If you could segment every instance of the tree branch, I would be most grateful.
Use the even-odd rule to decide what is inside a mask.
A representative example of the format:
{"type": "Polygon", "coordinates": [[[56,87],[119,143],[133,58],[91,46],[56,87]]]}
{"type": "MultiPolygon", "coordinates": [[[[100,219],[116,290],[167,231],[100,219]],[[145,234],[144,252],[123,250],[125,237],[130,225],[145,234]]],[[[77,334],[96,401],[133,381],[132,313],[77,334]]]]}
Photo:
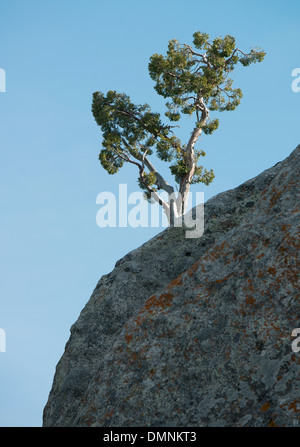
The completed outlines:
{"type": "MultiPolygon", "coordinates": [[[[150,172],[154,173],[156,177],[158,187],[161,189],[165,190],[168,194],[172,194],[174,192],[174,188],[166,182],[164,178],[162,176],[156,169],[146,156],[145,153],[146,153],[148,149],[144,152],[144,156],[140,156],[142,157],[143,166],[144,165],[148,168],[150,172]]],[[[140,161],[142,161],[137,156],[133,154],[131,149],[130,147],[124,138],[122,140],[126,148],[133,157],[140,161]]]]}
{"type": "MultiPolygon", "coordinates": [[[[185,161],[188,171],[186,175],[181,179],[178,198],[176,202],[177,210],[179,215],[184,214],[185,209],[187,204],[186,201],[189,191],[191,183],[195,170],[195,163],[194,146],[202,132],[202,128],[197,126],[193,130],[185,151],[185,161]]],[[[209,116],[209,111],[204,102],[203,97],[198,98],[197,105],[201,111],[201,118],[199,122],[202,126],[206,123],[209,116]]]]}
{"type": "Polygon", "coordinates": [[[146,156],[144,159],[145,165],[149,170],[151,172],[155,174],[157,182],[157,184],[159,188],[164,190],[165,191],[170,195],[170,194],[174,193],[174,188],[166,182],[159,172],[158,172],[150,161],[149,161],[146,156]]]}
{"type": "Polygon", "coordinates": [[[216,86],[219,92],[220,91],[221,91],[226,94],[229,99],[231,99],[234,97],[230,95],[223,89],[218,85],[216,86]]]}
{"type": "Polygon", "coordinates": [[[202,58],[203,62],[209,67],[211,68],[211,65],[209,61],[207,60],[206,53],[205,54],[201,54],[194,51],[191,46],[187,45],[188,44],[183,44],[184,46],[188,48],[191,54],[202,58]]]}

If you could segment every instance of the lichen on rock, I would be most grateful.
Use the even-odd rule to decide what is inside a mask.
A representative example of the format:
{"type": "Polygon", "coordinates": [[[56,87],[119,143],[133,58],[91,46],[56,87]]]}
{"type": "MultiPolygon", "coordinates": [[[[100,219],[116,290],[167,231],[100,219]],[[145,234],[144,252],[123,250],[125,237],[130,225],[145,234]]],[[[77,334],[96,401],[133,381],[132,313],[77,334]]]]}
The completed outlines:
{"type": "Polygon", "coordinates": [[[57,366],[52,388],[44,412],[44,426],[147,426],[151,427],[184,426],[299,426],[300,400],[299,381],[299,355],[291,349],[291,333],[299,324],[299,173],[300,145],[288,158],[235,189],[216,195],[205,204],[205,232],[199,239],[186,239],[182,228],[168,228],[117,262],[114,270],[101,278],[92,295],[73,326],[64,353],[57,366]]]}

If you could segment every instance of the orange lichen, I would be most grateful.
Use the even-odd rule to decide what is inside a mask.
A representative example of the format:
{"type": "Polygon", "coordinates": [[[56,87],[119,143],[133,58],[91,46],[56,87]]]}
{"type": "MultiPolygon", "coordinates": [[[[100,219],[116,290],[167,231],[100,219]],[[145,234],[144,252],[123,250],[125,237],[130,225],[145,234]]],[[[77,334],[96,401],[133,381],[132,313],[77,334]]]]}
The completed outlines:
{"type": "Polygon", "coordinates": [[[192,319],[192,317],[191,316],[186,314],[184,318],[186,318],[184,319],[188,321],[186,322],[190,322],[192,319]]]}
{"type": "Polygon", "coordinates": [[[276,269],[273,267],[269,267],[267,271],[268,271],[269,274],[275,275],[276,273],[276,269]]]}
{"type": "Polygon", "coordinates": [[[152,378],[156,373],[156,371],[152,368],[149,372],[150,377],[152,378]]]}
{"type": "Polygon", "coordinates": [[[132,340],[133,338],[133,335],[131,334],[126,333],[125,336],[125,340],[128,345],[132,340]]]}
{"type": "Polygon", "coordinates": [[[254,305],[256,301],[253,297],[254,296],[248,295],[247,295],[246,299],[246,303],[253,306],[254,305]]]}
{"type": "Polygon", "coordinates": [[[260,410],[261,411],[266,412],[270,407],[271,406],[270,403],[267,402],[263,405],[262,406],[260,410]]]}
{"type": "Polygon", "coordinates": [[[297,402],[299,405],[299,401],[298,403],[295,399],[295,401],[291,402],[288,408],[290,410],[294,412],[295,413],[296,413],[300,412],[300,409],[297,408],[297,402]]]}
{"type": "Polygon", "coordinates": [[[153,304],[156,300],[156,295],[152,295],[146,302],[144,306],[144,308],[148,310],[149,309],[151,308],[153,304]]]}
{"type": "Polygon", "coordinates": [[[187,273],[189,277],[193,276],[193,274],[197,271],[199,263],[199,261],[197,261],[194,265],[187,270],[187,273]]]}
{"type": "Polygon", "coordinates": [[[271,205],[270,209],[271,208],[277,203],[281,196],[283,191],[277,191],[274,186],[272,188],[273,194],[270,200],[270,205],[271,205]]]}
{"type": "Polygon", "coordinates": [[[173,280],[172,280],[168,286],[169,289],[177,286],[181,286],[183,282],[182,277],[182,275],[179,276],[173,280]]]}
{"type": "Polygon", "coordinates": [[[279,427],[272,419],[268,425],[268,427],[279,427]]]}
{"type": "Polygon", "coordinates": [[[219,245],[214,245],[210,251],[205,255],[204,259],[213,261],[220,257],[221,255],[225,253],[225,246],[228,246],[228,243],[225,241],[219,245]]]}
{"type": "Polygon", "coordinates": [[[151,308],[159,307],[162,309],[166,308],[171,306],[173,295],[171,292],[167,292],[160,295],[160,296],[153,300],[148,300],[145,304],[144,308],[148,310],[151,308]]]}
{"type": "Polygon", "coordinates": [[[215,281],[215,283],[219,283],[218,284],[228,280],[228,278],[229,278],[234,274],[232,273],[229,274],[222,278],[215,281]]]}
{"type": "Polygon", "coordinates": [[[114,410],[113,410],[109,412],[104,415],[103,418],[104,419],[110,418],[114,413],[114,410]]]}

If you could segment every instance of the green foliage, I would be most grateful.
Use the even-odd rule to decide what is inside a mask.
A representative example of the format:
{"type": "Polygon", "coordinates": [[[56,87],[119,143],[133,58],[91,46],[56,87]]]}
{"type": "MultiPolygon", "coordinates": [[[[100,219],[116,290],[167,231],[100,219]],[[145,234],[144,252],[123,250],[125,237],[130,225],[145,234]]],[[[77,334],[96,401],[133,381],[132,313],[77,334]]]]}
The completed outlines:
{"type": "Polygon", "coordinates": [[[121,94],[114,91],[109,91],[106,96],[100,92],[94,92],[93,97],[92,112],[97,123],[101,127],[103,140],[102,143],[103,149],[100,154],[99,158],[102,165],[109,173],[116,173],[123,164],[131,156],[138,160],[142,160],[143,154],[146,152],[149,157],[153,152],[153,147],[157,147],[157,155],[162,159],[169,161],[172,157],[172,150],[181,144],[179,140],[173,136],[170,132],[171,127],[163,124],[158,113],[151,112],[150,108],[147,104],[141,105],[134,105],[126,94],[121,94]]]}
{"type": "Polygon", "coordinates": [[[203,170],[203,166],[196,166],[194,174],[192,181],[192,184],[200,183],[200,182],[205,184],[207,186],[212,182],[215,177],[213,170],[209,170],[209,171],[206,169],[203,170]]]}
{"type": "Polygon", "coordinates": [[[151,202],[151,193],[147,187],[145,186],[151,187],[152,191],[156,191],[157,193],[158,188],[155,186],[156,182],[156,178],[154,173],[151,172],[147,174],[148,173],[143,172],[143,173],[138,179],[138,184],[140,188],[144,191],[145,198],[150,202],[151,202]]]}
{"type": "Polygon", "coordinates": [[[180,183],[181,179],[188,173],[188,168],[186,164],[184,159],[178,159],[175,164],[174,164],[170,166],[170,170],[172,174],[175,178],[176,183],[180,183]]]}
{"type": "Polygon", "coordinates": [[[197,107],[197,99],[202,98],[210,111],[225,111],[234,110],[240,103],[242,96],[241,90],[232,88],[232,80],[228,77],[238,62],[245,66],[263,61],[265,53],[258,48],[252,50],[247,55],[235,47],[235,40],[233,36],[217,37],[210,43],[208,33],[195,32],[193,36],[194,47],[205,52],[199,53],[192,49],[189,45],[181,44],[176,40],[170,40],[166,57],[157,54],[151,55],[149,66],[149,74],[155,82],[155,91],[166,98],[171,98],[172,102],[165,104],[170,109],[166,114],[169,118],[175,116],[177,121],[181,114],[191,114],[197,107]]]}
{"type": "Polygon", "coordinates": [[[212,134],[219,126],[219,120],[217,119],[215,119],[207,124],[205,124],[197,123],[197,127],[201,128],[205,134],[212,134]]]}
{"type": "MultiPolygon", "coordinates": [[[[196,128],[207,134],[212,134],[219,126],[219,119],[209,120],[209,111],[233,111],[240,103],[242,92],[239,88],[233,88],[233,81],[229,76],[238,63],[246,67],[253,63],[262,62],[266,53],[258,48],[251,49],[247,54],[237,48],[234,36],[217,37],[211,41],[208,34],[198,31],[193,34],[194,49],[189,45],[181,44],[176,40],[169,41],[166,56],[155,54],[151,56],[148,68],[150,76],[155,83],[154,88],[158,94],[168,99],[166,106],[167,110],[165,114],[171,123],[179,121],[182,115],[195,116],[194,132],[196,128]]],[[[109,90],[106,95],[101,92],[94,92],[93,97],[92,112],[97,124],[101,127],[103,139],[99,160],[109,174],[115,174],[127,161],[136,164],[139,168],[139,184],[149,197],[151,189],[157,191],[158,180],[154,172],[145,173],[145,160],[154,153],[162,160],[171,164],[170,169],[175,181],[180,184],[182,180],[189,172],[191,165],[188,161],[188,151],[192,151],[190,144],[183,145],[171,129],[177,126],[163,124],[159,113],[153,113],[148,104],[134,105],[127,94],[109,90]]],[[[197,151],[193,146],[195,167],[192,183],[202,182],[207,185],[214,179],[213,171],[208,171],[196,163],[206,154],[202,151],[197,151]]]]}

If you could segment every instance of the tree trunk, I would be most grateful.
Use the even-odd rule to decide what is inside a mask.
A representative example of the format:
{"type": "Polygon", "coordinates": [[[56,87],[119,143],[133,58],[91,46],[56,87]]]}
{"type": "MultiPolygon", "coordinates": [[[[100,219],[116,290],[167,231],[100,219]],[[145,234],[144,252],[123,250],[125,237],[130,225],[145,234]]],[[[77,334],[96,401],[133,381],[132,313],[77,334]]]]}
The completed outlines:
{"type": "Polygon", "coordinates": [[[209,115],[209,109],[205,106],[203,98],[198,98],[198,106],[201,111],[201,117],[199,121],[200,127],[196,126],[193,131],[189,140],[186,150],[186,163],[188,168],[188,172],[182,179],[180,185],[179,196],[177,200],[177,211],[179,215],[184,215],[186,209],[190,187],[192,179],[194,174],[195,168],[195,163],[194,148],[196,143],[202,132],[201,126],[205,125],[208,119],[209,115]]]}

